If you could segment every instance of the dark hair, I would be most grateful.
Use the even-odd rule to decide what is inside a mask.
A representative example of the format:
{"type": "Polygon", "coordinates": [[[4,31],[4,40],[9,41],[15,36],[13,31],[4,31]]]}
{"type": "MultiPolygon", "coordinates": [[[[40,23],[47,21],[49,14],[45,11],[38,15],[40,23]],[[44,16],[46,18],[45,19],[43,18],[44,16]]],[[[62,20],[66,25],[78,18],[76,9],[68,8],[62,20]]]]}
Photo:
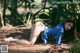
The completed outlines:
{"type": "Polygon", "coordinates": [[[60,22],[64,25],[66,24],[64,23],[72,23],[74,27],[74,21],[72,20],[64,20],[60,22]]]}

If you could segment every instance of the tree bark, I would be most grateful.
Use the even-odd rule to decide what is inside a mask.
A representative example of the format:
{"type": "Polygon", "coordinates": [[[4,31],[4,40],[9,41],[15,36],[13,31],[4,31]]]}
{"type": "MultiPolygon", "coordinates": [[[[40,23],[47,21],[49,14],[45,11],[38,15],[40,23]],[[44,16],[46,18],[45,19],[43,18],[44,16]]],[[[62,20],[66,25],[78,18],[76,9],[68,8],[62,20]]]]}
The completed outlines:
{"type": "Polygon", "coordinates": [[[2,23],[2,27],[5,26],[5,18],[6,14],[5,16],[6,8],[6,0],[2,1],[4,2],[3,14],[2,23]]]}

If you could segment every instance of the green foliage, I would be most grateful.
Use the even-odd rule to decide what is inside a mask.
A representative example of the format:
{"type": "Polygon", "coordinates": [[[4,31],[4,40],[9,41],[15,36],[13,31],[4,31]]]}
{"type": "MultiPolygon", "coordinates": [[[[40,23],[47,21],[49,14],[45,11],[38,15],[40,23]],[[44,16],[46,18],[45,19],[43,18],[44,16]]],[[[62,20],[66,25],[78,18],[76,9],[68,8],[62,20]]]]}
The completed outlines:
{"type": "Polygon", "coordinates": [[[52,22],[53,24],[53,19],[50,18],[52,18],[50,14],[47,12],[41,12],[39,16],[40,19],[44,19],[43,20],[45,24],[46,25],[51,27],[52,25],[53,27],[52,22]]]}
{"type": "Polygon", "coordinates": [[[80,53],[80,40],[76,40],[73,44],[73,46],[70,50],[71,53],[80,53]]]}
{"type": "Polygon", "coordinates": [[[80,15],[79,18],[77,20],[77,29],[80,33],[80,23],[79,25],[80,21],[80,15]]]}
{"type": "MultiPolygon", "coordinates": [[[[73,18],[77,19],[77,16],[79,19],[80,15],[79,17],[80,9],[80,5],[79,4],[75,4],[71,2],[70,1],[71,0],[68,0],[68,2],[65,1],[67,0],[53,0],[55,1],[51,0],[17,0],[19,1],[13,0],[9,0],[9,4],[7,0],[7,7],[5,8],[12,8],[8,10],[12,11],[11,12],[10,19],[11,17],[10,21],[12,25],[18,25],[25,24],[29,21],[32,20],[31,23],[32,23],[32,21],[34,22],[35,19],[38,18],[42,19],[46,24],[47,22],[47,26],[48,25],[51,27],[55,26],[55,25],[61,21],[66,20],[64,19],[68,19],[68,16],[72,17],[69,19],[75,19],[73,18]],[[20,15],[18,14],[17,9],[17,8],[21,6],[24,6],[26,10],[25,12],[27,12],[20,15]],[[35,17],[34,15],[36,11],[40,10],[40,9],[42,10],[37,13],[36,13],[35,17]],[[21,4],[22,5],[19,4],[20,2],[21,4]],[[28,13],[29,11],[29,15],[28,13]],[[53,3],[54,2],[56,3],[53,3]],[[59,3],[60,2],[62,3],[59,3]],[[71,3],[68,3],[69,2],[71,3]]],[[[79,29],[79,26],[78,27],[79,29]]]]}

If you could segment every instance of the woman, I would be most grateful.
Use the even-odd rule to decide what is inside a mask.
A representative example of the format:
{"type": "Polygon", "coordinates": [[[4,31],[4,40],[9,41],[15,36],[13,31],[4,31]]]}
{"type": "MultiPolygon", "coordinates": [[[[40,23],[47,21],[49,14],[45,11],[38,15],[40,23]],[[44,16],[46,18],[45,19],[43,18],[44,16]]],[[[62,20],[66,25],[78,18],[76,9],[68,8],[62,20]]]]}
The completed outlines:
{"type": "Polygon", "coordinates": [[[67,20],[67,21],[59,23],[56,27],[50,28],[46,26],[41,22],[36,22],[35,25],[34,23],[31,31],[30,40],[29,41],[22,39],[17,39],[12,37],[6,38],[5,37],[4,41],[13,41],[23,44],[33,44],[31,45],[35,44],[36,41],[40,33],[42,32],[42,36],[41,37],[45,45],[46,44],[48,43],[47,38],[48,40],[48,34],[51,34],[56,37],[56,44],[59,45],[61,44],[61,39],[64,32],[64,30],[70,30],[73,26],[73,21],[69,20],[67,20]]]}

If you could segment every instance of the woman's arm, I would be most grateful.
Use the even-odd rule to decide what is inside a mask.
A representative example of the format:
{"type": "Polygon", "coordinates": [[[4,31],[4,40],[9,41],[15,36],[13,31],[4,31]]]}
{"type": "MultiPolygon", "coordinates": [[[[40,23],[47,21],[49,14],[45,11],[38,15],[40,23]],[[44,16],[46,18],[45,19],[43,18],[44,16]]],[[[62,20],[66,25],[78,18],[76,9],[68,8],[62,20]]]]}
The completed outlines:
{"type": "Polygon", "coordinates": [[[47,40],[48,36],[47,38],[47,33],[43,32],[41,37],[45,45],[46,44],[48,43],[47,40]]]}
{"type": "Polygon", "coordinates": [[[56,43],[56,44],[60,45],[61,43],[61,41],[63,33],[61,32],[57,32],[56,43]]]}

